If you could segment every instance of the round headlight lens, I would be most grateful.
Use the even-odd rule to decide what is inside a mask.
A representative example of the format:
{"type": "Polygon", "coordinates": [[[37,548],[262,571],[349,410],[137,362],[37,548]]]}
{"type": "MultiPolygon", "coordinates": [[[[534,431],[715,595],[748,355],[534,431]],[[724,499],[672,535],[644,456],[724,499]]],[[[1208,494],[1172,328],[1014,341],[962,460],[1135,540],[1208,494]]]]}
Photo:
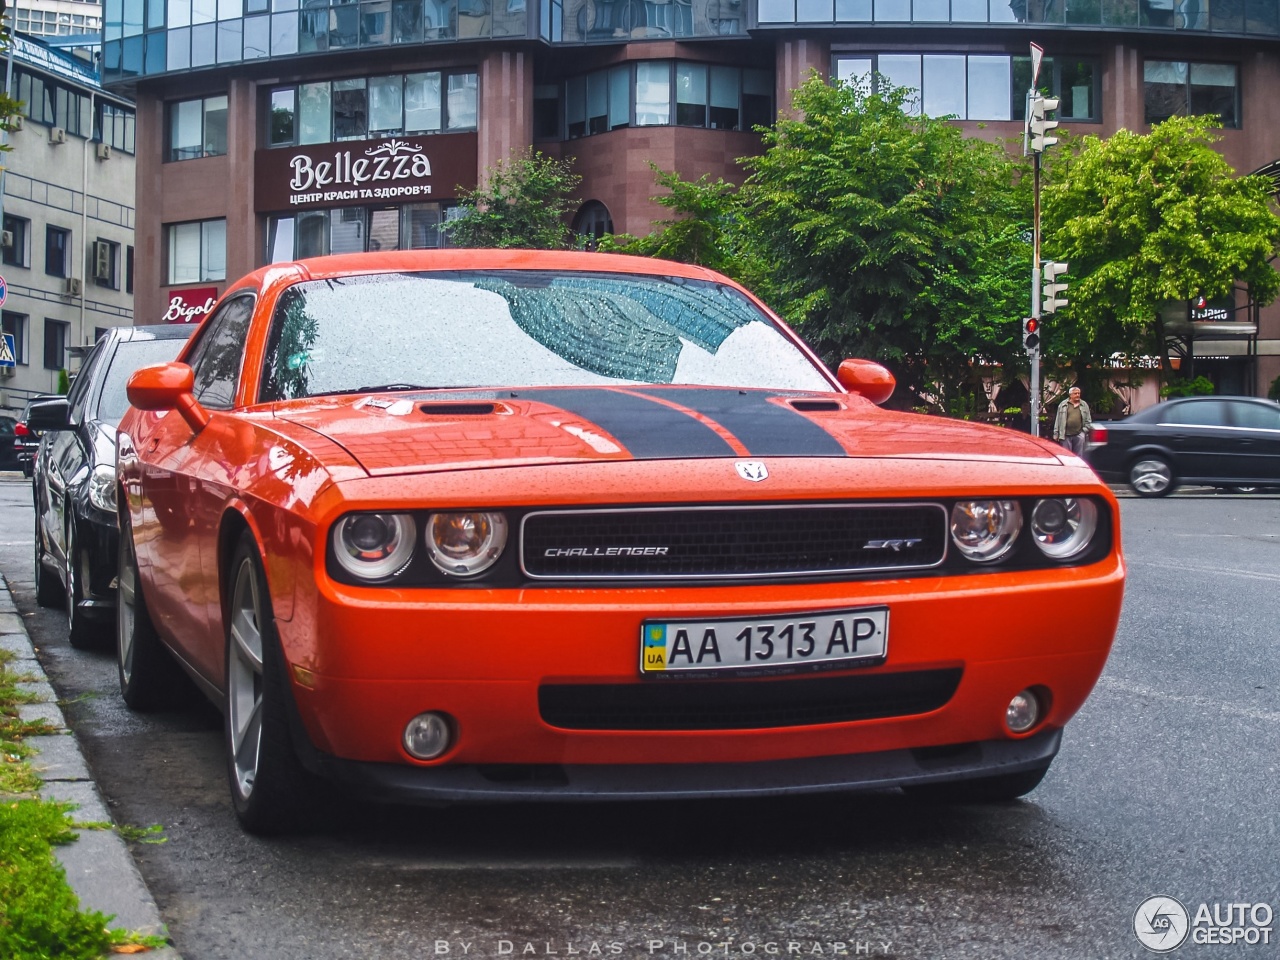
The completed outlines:
{"type": "Polygon", "coordinates": [[[386,579],[396,573],[412,560],[416,530],[412,517],[405,514],[359,513],[345,516],[334,526],[333,543],[335,557],[342,568],[360,579],[373,581],[386,579]]]}
{"type": "Polygon", "coordinates": [[[957,502],[951,511],[951,537],[956,546],[965,557],[976,562],[994,562],[1008,554],[1013,547],[1022,526],[1022,517],[1020,505],[1014,500],[974,500],[957,502]]]}
{"type": "Polygon", "coordinates": [[[465,513],[434,513],[428,519],[425,534],[425,544],[430,559],[439,570],[452,576],[463,577],[476,576],[491,567],[501,555],[507,541],[507,523],[503,514],[490,512],[469,512],[465,513]]]}
{"type": "Polygon", "coordinates": [[[1098,510],[1095,503],[1087,499],[1067,498],[1040,499],[1033,508],[1031,519],[1031,528],[1036,544],[1047,557],[1060,560],[1074,557],[1082,552],[1089,546],[1098,528],[1098,510]]]}

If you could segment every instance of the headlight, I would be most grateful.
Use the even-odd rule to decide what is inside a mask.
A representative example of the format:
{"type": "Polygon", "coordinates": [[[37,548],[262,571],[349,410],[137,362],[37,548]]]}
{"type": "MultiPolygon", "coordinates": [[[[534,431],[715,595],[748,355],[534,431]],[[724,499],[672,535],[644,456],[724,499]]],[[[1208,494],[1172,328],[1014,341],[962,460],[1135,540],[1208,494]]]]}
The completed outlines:
{"type": "Polygon", "coordinates": [[[1047,557],[1059,560],[1071,558],[1084,551],[1090,544],[1098,526],[1098,511],[1096,505],[1090,500],[1071,498],[1040,499],[1034,506],[1031,517],[1031,528],[1036,544],[1047,557]]]}
{"type": "Polygon", "coordinates": [[[385,579],[395,574],[411,561],[413,553],[416,530],[413,518],[404,514],[359,513],[346,516],[339,520],[333,531],[333,550],[338,563],[344,570],[361,579],[373,581],[385,579]]]}
{"type": "Polygon", "coordinates": [[[977,562],[993,562],[1002,558],[1013,548],[1022,526],[1021,508],[1015,500],[976,500],[956,502],[951,513],[951,538],[964,557],[977,562]]]}
{"type": "Polygon", "coordinates": [[[467,577],[478,575],[493,565],[501,555],[507,541],[507,523],[503,514],[487,512],[469,513],[435,513],[428,518],[425,534],[425,544],[432,563],[441,571],[452,576],[467,577]]]}
{"type": "Polygon", "coordinates": [[[91,505],[101,511],[115,515],[117,508],[116,485],[116,474],[114,465],[100,464],[95,467],[90,476],[88,486],[88,496],[91,505]]]}

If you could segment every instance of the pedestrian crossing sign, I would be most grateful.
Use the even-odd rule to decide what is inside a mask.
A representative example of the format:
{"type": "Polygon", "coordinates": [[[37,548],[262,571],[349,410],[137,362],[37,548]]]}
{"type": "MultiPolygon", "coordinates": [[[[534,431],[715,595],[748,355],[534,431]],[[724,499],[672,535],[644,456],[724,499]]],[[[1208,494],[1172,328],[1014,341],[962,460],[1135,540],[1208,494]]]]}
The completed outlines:
{"type": "Polygon", "coordinates": [[[12,367],[16,366],[14,335],[8,334],[4,334],[2,340],[0,340],[0,367],[12,367]]]}

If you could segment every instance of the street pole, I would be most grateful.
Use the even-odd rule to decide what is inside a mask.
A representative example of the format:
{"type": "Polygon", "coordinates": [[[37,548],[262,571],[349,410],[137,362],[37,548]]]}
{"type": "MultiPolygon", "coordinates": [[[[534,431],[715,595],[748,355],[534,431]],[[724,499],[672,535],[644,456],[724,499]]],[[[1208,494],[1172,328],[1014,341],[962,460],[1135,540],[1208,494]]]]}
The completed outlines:
{"type": "MultiPolygon", "coordinates": [[[[1033,258],[1031,276],[1032,317],[1037,321],[1037,331],[1041,317],[1040,251],[1041,247],[1041,219],[1040,200],[1041,160],[1039,152],[1033,150],[1033,258]]],[[[1038,345],[1028,352],[1030,369],[1030,391],[1031,436],[1039,437],[1041,396],[1040,385],[1040,350],[1038,345]]],[[[1029,104],[1034,88],[1028,94],[1028,110],[1029,104]]]]}

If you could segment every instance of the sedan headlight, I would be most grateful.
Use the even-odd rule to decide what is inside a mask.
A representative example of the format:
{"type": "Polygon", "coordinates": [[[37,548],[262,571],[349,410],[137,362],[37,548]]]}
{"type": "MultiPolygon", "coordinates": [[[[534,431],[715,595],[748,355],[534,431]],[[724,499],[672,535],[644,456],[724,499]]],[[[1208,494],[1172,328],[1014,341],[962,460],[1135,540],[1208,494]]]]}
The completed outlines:
{"type": "Polygon", "coordinates": [[[1047,557],[1057,560],[1069,559],[1081,553],[1089,546],[1098,527],[1098,508],[1091,500],[1076,498],[1052,498],[1037,501],[1031,514],[1031,529],[1036,544],[1047,557]]]}
{"type": "Polygon", "coordinates": [[[378,581],[393,576],[410,562],[413,556],[416,527],[411,516],[404,514],[359,513],[346,516],[339,520],[333,530],[333,546],[335,559],[345,571],[363,580],[378,581]]]}
{"type": "Polygon", "coordinates": [[[501,555],[507,540],[507,523],[503,514],[491,512],[461,512],[457,513],[433,513],[428,519],[425,534],[425,545],[432,563],[442,572],[455,577],[469,577],[478,575],[492,566],[501,555]]]}
{"type": "Polygon", "coordinates": [[[117,511],[116,480],[115,465],[100,464],[95,467],[90,475],[88,485],[88,497],[91,505],[101,511],[114,515],[117,511]]]}
{"type": "Polygon", "coordinates": [[[956,502],[951,513],[951,539],[964,557],[976,562],[994,562],[1005,556],[1014,546],[1022,526],[1022,513],[1019,504],[1012,500],[974,500],[956,502]]]}

